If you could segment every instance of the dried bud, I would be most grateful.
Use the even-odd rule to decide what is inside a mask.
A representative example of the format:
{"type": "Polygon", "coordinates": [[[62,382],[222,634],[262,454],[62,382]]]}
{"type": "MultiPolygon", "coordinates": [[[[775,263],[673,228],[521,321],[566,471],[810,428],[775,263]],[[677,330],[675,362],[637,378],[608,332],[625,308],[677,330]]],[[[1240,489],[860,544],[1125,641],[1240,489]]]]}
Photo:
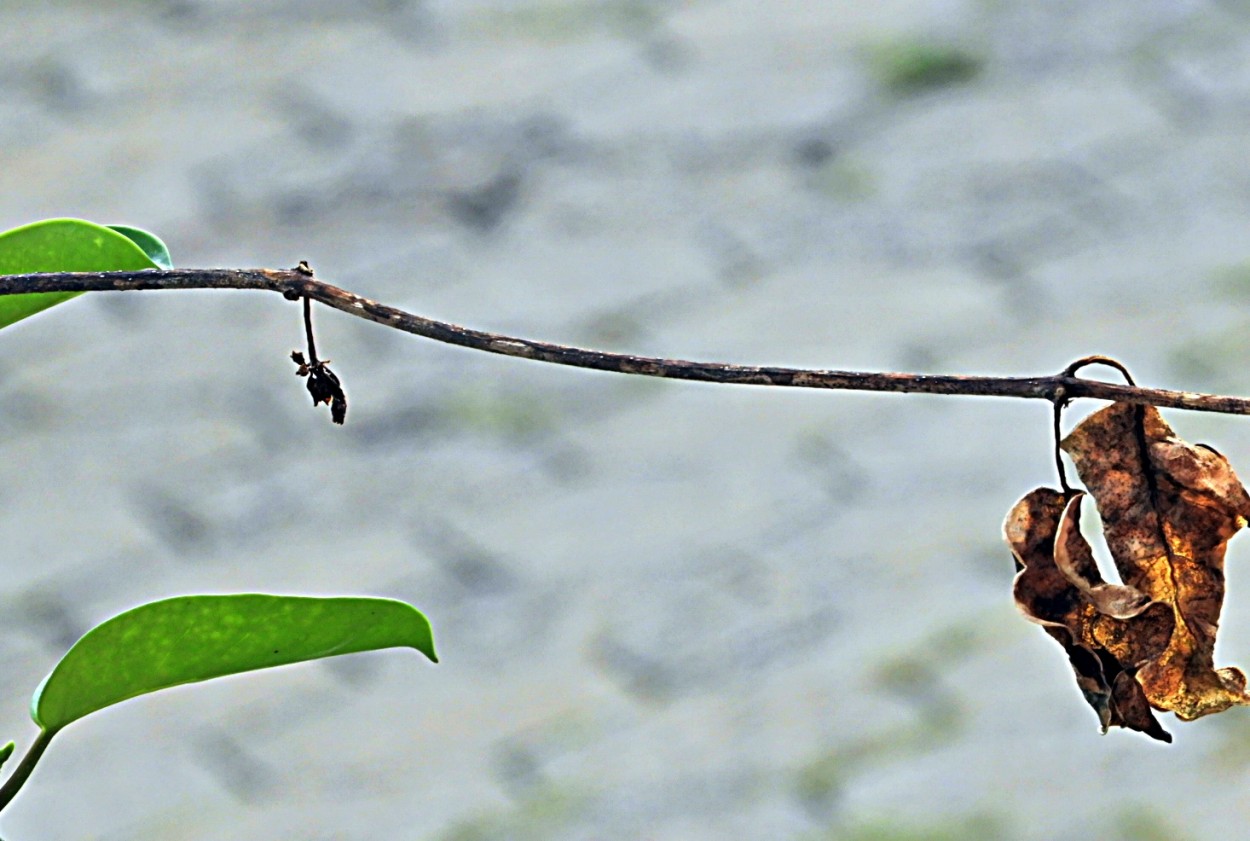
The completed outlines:
{"type": "Polygon", "coordinates": [[[322,403],[330,403],[336,393],[342,392],[338,378],[329,369],[325,367],[325,363],[318,363],[309,368],[307,387],[315,405],[322,403]]]}
{"type": "Polygon", "coordinates": [[[340,425],[344,423],[347,406],[346,397],[338,378],[327,366],[328,360],[309,364],[301,352],[293,351],[290,358],[298,365],[297,376],[308,377],[306,385],[315,406],[323,403],[329,405],[333,422],[340,425]]]}

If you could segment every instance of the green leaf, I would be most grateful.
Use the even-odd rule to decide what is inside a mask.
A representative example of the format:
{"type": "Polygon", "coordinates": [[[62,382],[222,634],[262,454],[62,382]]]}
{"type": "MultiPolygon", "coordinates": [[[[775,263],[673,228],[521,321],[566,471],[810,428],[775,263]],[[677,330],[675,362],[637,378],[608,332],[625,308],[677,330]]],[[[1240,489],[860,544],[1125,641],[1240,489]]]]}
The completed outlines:
{"type": "Polygon", "coordinates": [[[394,647],[413,647],[437,663],[429,621],[412,605],[388,599],[353,597],[321,598],[257,594],[184,596],[146,604],[109,619],[83,636],[64,657],[34,694],[31,717],[45,730],[53,732],[90,713],[135,696],[178,685],[249,671],[354,652],[394,647]]]}
{"type": "Polygon", "coordinates": [[[167,247],[163,241],[153,234],[145,230],[124,225],[107,225],[108,228],[121,234],[134,242],[157,267],[164,269],[173,269],[172,261],[167,247]]]}
{"type": "Polygon", "coordinates": [[[13,754],[15,747],[15,742],[9,741],[2,747],[0,747],[0,766],[2,766],[13,754]]]}
{"type": "MultiPolygon", "coordinates": [[[[0,274],[20,274],[40,272],[135,270],[159,267],[132,238],[109,228],[76,219],[51,219],[31,224],[0,233],[0,274]]],[[[30,294],[0,296],[0,328],[4,327],[82,293],[34,293],[30,294]]]]}

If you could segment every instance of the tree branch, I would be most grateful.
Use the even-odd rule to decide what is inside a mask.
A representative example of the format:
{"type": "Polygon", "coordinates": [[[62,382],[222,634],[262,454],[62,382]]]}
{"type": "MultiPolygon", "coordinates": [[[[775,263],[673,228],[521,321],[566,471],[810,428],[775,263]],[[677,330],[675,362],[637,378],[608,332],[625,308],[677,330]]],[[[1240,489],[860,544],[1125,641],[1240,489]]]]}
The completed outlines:
{"type": "Polygon", "coordinates": [[[315,279],[304,264],[293,270],[183,269],[88,273],[56,273],[0,276],[0,295],[42,292],[63,292],[214,289],[246,289],[279,292],[292,301],[305,297],[363,319],[445,343],[508,356],[577,367],[647,376],[718,383],[867,391],[1039,399],[1061,405],[1079,397],[1226,414],[1250,415],[1250,399],[1148,388],[1083,379],[1065,371],[1057,375],[1033,377],[992,377],[841,371],[713,363],[617,354],[529,340],[471,329],[405,312],[315,279]]]}

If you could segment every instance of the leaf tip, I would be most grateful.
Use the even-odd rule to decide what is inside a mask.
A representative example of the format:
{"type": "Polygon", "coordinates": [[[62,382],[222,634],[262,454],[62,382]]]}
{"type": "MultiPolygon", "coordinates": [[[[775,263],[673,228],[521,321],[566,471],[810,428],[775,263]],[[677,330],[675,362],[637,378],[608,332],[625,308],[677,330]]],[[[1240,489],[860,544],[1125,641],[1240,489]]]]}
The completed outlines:
{"type": "Polygon", "coordinates": [[[436,664],[440,662],[434,643],[432,631],[429,627],[427,619],[426,629],[423,637],[412,645],[413,648],[426,656],[431,662],[436,664]]]}

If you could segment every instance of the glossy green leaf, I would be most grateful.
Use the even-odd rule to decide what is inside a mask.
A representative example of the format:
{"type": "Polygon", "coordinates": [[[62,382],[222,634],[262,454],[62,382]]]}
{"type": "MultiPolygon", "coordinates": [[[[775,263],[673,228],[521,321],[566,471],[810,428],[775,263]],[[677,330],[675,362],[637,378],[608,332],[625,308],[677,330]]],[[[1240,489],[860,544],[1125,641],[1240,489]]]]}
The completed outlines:
{"type": "MultiPolygon", "coordinates": [[[[31,224],[0,233],[0,274],[17,274],[49,272],[135,270],[159,267],[132,238],[107,227],[76,219],[51,219],[31,224]]],[[[30,294],[0,296],[0,328],[4,327],[82,293],[34,293],[30,294]]]]}
{"type": "Polygon", "coordinates": [[[142,229],[124,225],[107,225],[106,227],[125,236],[137,245],[157,267],[164,269],[173,269],[172,261],[167,247],[164,242],[152,233],[142,229]]]}
{"type": "Polygon", "coordinates": [[[183,596],[146,604],[111,618],[90,631],[75,644],[38,689],[32,701],[32,718],[47,731],[55,731],[90,713],[135,696],[178,685],[243,672],[343,654],[393,647],[413,647],[437,663],[429,621],[412,606],[395,600],[355,597],[322,598],[255,594],[183,596]]]}

